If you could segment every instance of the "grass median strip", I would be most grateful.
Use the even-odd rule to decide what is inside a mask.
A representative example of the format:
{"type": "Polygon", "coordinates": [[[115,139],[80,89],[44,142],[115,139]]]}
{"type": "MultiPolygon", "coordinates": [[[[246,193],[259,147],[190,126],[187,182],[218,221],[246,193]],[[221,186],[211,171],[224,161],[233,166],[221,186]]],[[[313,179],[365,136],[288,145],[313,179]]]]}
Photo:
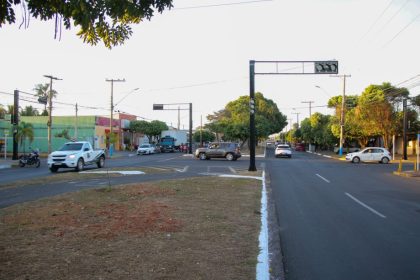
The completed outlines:
{"type": "Polygon", "coordinates": [[[0,210],[0,279],[59,279],[63,278],[84,279],[254,279],[258,252],[258,237],[260,226],[260,216],[261,184],[258,180],[233,178],[202,177],[125,185],[108,189],[86,190],[14,206],[0,210]]]}

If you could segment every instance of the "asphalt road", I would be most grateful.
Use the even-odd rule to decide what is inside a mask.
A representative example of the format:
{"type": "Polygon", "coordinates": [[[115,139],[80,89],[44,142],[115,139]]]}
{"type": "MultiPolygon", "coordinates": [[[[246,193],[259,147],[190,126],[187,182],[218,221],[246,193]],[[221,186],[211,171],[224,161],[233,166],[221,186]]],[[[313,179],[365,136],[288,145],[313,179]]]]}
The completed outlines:
{"type": "MultiPolygon", "coordinates": [[[[166,173],[135,175],[130,175],[119,177],[111,177],[105,176],[95,179],[78,178],[78,173],[73,169],[60,169],[58,173],[74,173],[74,177],[69,181],[65,182],[56,182],[51,178],[58,175],[50,172],[46,164],[43,158],[40,169],[32,167],[0,169],[0,208],[6,207],[15,204],[35,200],[41,198],[84,189],[112,186],[121,184],[170,179],[198,176],[205,176],[211,174],[234,174],[236,170],[244,170],[248,168],[248,160],[243,158],[232,162],[221,159],[215,159],[203,161],[194,158],[190,155],[179,153],[166,153],[150,155],[138,156],[133,153],[124,153],[117,157],[106,160],[105,169],[116,167],[151,167],[168,169],[172,172],[166,173]],[[31,179],[46,178],[42,184],[31,184],[31,179]],[[18,187],[9,188],[1,187],[14,182],[18,187]]],[[[86,170],[97,170],[96,166],[86,167],[86,170]]]]}
{"type": "Polygon", "coordinates": [[[287,280],[320,279],[420,279],[420,180],[416,178],[405,178],[392,175],[392,171],[396,170],[396,165],[387,165],[372,163],[353,164],[326,158],[311,154],[295,152],[292,159],[274,158],[272,152],[267,152],[266,167],[270,178],[273,197],[276,206],[284,265],[287,280]]]}

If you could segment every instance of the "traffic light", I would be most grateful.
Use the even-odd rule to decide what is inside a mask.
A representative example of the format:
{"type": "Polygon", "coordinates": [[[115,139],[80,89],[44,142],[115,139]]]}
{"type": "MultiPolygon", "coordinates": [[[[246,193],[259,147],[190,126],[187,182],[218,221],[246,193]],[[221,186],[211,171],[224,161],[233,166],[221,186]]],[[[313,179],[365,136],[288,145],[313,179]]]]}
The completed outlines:
{"type": "Polygon", "coordinates": [[[314,61],[315,69],[315,74],[338,74],[338,61],[316,61],[315,63],[314,61]]]}
{"type": "Polygon", "coordinates": [[[163,104],[153,104],[153,110],[163,110],[163,104]]]}
{"type": "Polygon", "coordinates": [[[46,96],[42,96],[38,98],[38,102],[45,105],[47,104],[48,97],[45,95],[46,96]]]}

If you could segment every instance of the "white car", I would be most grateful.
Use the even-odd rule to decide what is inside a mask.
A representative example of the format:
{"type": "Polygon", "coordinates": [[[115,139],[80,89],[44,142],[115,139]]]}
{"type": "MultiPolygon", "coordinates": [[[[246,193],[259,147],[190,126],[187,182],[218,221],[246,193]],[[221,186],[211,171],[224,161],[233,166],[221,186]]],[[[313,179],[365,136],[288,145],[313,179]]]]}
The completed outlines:
{"type": "Polygon", "coordinates": [[[285,144],[278,144],[275,150],[275,157],[286,157],[291,158],[292,156],[292,151],[289,145],[285,144]]]}
{"type": "Polygon", "coordinates": [[[137,150],[137,155],[146,154],[151,154],[155,153],[155,149],[153,145],[151,144],[143,144],[139,146],[137,150]]]}
{"type": "Polygon", "coordinates": [[[346,161],[350,161],[354,163],[358,163],[362,161],[364,162],[367,161],[374,161],[387,164],[391,159],[392,158],[390,153],[387,149],[380,147],[369,147],[367,148],[360,150],[362,151],[350,153],[346,155],[346,161]]]}

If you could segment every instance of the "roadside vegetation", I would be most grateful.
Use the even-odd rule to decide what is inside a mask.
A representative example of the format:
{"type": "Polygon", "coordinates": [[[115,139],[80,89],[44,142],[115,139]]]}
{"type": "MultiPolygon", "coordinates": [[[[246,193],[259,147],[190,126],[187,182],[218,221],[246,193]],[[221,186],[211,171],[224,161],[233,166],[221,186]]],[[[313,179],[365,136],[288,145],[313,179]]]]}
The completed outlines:
{"type": "MultiPolygon", "coordinates": [[[[391,148],[392,141],[391,140],[393,135],[402,135],[403,131],[403,100],[407,98],[407,122],[410,124],[408,130],[409,140],[415,139],[416,134],[420,129],[420,125],[419,116],[417,112],[420,108],[420,96],[409,98],[409,91],[405,88],[400,88],[393,86],[389,83],[384,83],[380,85],[370,85],[359,95],[350,95],[346,96],[344,109],[345,113],[344,122],[344,138],[347,143],[356,143],[361,147],[365,147],[369,142],[387,148],[391,148]]],[[[334,145],[339,143],[341,117],[342,109],[342,95],[331,97],[328,103],[328,107],[335,110],[334,115],[324,115],[319,113],[315,113],[309,118],[303,120],[300,127],[295,126],[288,133],[280,135],[280,139],[285,139],[289,142],[301,142],[310,143],[322,149],[331,149],[334,145]]]]}

